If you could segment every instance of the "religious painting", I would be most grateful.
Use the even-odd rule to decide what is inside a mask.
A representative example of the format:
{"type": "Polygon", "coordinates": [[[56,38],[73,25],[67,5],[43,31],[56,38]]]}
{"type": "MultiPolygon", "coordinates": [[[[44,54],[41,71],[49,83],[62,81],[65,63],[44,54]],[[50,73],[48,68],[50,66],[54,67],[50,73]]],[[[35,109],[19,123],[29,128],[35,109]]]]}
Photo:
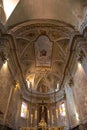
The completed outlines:
{"type": "Polygon", "coordinates": [[[41,35],[41,37],[40,35],[35,43],[35,48],[36,62],[36,66],[43,66],[50,67],[51,66],[51,62],[52,48],[52,44],[54,43],[51,42],[47,36],[43,35],[41,35]]]}

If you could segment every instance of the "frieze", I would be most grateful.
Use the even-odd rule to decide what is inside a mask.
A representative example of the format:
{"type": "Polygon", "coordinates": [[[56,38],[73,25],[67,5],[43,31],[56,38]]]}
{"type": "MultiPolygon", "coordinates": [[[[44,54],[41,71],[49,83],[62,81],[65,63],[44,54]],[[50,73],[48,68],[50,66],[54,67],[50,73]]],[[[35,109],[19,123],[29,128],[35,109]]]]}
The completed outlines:
{"type": "MultiPolygon", "coordinates": [[[[71,29],[73,28],[67,25],[65,25],[61,24],[63,25],[59,24],[60,25],[46,23],[38,23],[30,24],[30,26],[28,22],[28,25],[23,26],[22,24],[22,28],[20,25],[17,29],[17,26],[15,30],[15,26],[12,30],[13,32],[16,36],[17,33],[18,35],[20,31],[21,32],[28,30],[32,30],[36,28],[38,29],[39,28],[46,28],[44,29],[48,28],[61,30],[62,28],[63,32],[65,30],[69,31],[73,31],[75,29],[71,29]]],[[[9,30],[9,34],[10,32],[11,30],[9,30]]]]}
{"type": "Polygon", "coordinates": [[[61,90],[57,92],[53,93],[55,92],[51,93],[47,93],[46,95],[46,93],[42,94],[44,93],[34,92],[30,92],[23,90],[22,92],[23,98],[27,101],[31,102],[32,100],[32,103],[36,101],[41,103],[43,98],[46,104],[47,103],[49,102],[50,103],[54,102],[52,103],[59,101],[63,99],[65,99],[66,95],[65,97],[65,93],[64,89],[62,90],[61,90]],[[54,94],[55,94],[55,95],[54,96],[54,94]]]}
{"type": "MultiPolygon", "coordinates": [[[[74,30],[70,27],[71,26],[60,24],[59,25],[44,23],[37,23],[33,24],[27,25],[21,27],[21,25],[17,28],[16,26],[16,30],[14,27],[12,30],[13,33],[16,37],[24,35],[24,32],[26,35],[26,32],[30,33],[28,32],[32,30],[32,32],[35,32],[33,33],[38,32],[41,34],[46,34],[52,30],[54,30],[55,32],[55,36],[53,31],[53,36],[56,37],[57,36],[56,32],[57,29],[58,33],[60,32],[64,35],[62,36],[67,36],[67,34],[69,38],[71,34],[74,30]]],[[[11,29],[9,32],[10,34],[11,29]]]]}

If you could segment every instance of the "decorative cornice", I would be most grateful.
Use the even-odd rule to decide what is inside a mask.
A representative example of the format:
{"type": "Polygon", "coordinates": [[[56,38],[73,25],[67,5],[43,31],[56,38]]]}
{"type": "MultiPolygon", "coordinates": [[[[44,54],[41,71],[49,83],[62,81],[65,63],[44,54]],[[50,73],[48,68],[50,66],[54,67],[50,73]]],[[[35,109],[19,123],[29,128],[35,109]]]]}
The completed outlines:
{"type": "Polygon", "coordinates": [[[35,20],[31,20],[25,21],[21,23],[17,24],[7,27],[8,33],[11,31],[14,32],[20,28],[24,26],[31,25],[39,24],[37,25],[41,26],[43,24],[53,25],[57,25],[58,27],[62,27],[69,28],[73,30],[75,30],[73,26],[70,24],[66,23],[63,21],[56,20],[50,19],[33,19],[35,20]]]}
{"type": "Polygon", "coordinates": [[[82,35],[84,31],[87,26],[87,14],[86,14],[85,18],[80,28],[80,31],[82,35]]]}
{"type": "Polygon", "coordinates": [[[27,100],[26,101],[34,103],[34,102],[41,103],[43,98],[44,100],[44,102],[47,103],[55,103],[63,99],[66,99],[65,96],[66,98],[65,94],[65,90],[63,89],[59,91],[58,92],[46,94],[40,93],[28,93],[30,94],[26,93],[28,92],[22,91],[23,99],[27,100]],[[55,93],[55,97],[54,95],[55,93]]]}

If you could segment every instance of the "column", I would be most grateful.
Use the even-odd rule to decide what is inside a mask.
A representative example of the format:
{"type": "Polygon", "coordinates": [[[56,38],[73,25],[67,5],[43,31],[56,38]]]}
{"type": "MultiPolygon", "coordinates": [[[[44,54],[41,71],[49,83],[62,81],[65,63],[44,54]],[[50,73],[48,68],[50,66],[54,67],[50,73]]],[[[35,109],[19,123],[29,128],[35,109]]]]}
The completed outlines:
{"type": "Polygon", "coordinates": [[[66,96],[67,106],[67,110],[69,117],[69,123],[71,128],[73,128],[79,124],[79,117],[78,116],[79,114],[75,104],[75,101],[73,91],[73,87],[72,89],[73,85],[73,79],[69,79],[71,80],[67,81],[65,88],[66,96]]]}
{"type": "Polygon", "coordinates": [[[10,94],[9,95],[7,104],[6,109],[4,116],[3,123],[5,126],[7,116],[9,109],[12,98],[14,91],[14,86],[12,86],[10,90],[10,94]]]}

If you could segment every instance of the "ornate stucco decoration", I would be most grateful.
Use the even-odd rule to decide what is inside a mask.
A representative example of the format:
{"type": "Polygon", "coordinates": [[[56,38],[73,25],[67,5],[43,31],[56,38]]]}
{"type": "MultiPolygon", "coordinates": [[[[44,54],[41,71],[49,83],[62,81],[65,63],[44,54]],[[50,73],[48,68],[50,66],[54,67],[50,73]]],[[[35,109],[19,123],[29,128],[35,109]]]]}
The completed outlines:
{"type": "Polygon", "coordinates": [[[79,52],[78,61],[82,63],[85,57],[86,57],[83,51],[82,50],[79,52]]]}
{"type": "Polygon", "coordinates": [[[80,30],[82,34],[84,30],[87,26],[87,13],[86,15],[83,22],[81,26],[81,29],[80,30]]]}
{"type": "Polygon", "coordinates": [[[28,89],[26,85],[23,85],[21,81],[21,91],[25,98],[26,97],[28,100],[28,96],[32,91],[32,95],[39,98],[43,97],[47,98],[46,95],[54,93],[57,87],[57,83],[61,84],[62,79],[63,77],[64,71],[69,53],[68,52],[70,48],[71,40],[74,29],[69,25],[62,22],[57,21],[43,20],[35,20],[37,21],[32,20],[32,21],[21,24],[14,27],[8,31],[9,35],[11,32],[15,40],[15,48],[17,55],[18,60],[20,67],[22,73],[21,74],[25,81],[26,81],[27,78],[27,82],[29,79],[30,85],[28,89]]]}

